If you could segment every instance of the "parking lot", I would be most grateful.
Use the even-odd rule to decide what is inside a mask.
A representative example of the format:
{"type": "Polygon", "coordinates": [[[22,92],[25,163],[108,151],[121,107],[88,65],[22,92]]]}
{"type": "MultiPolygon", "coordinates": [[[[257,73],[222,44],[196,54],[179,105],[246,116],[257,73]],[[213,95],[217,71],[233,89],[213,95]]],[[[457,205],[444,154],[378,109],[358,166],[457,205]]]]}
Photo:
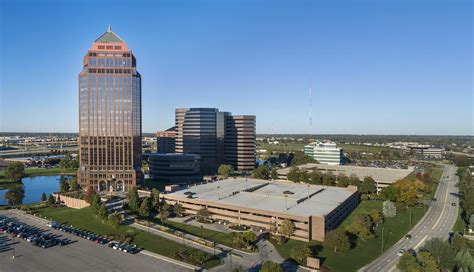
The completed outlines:
{"type": "Polygon", "coordinates": [[[187,271],[184,267],[180,266],[138,253],[139,254],[130,254],[109,248],[107,244],[102,244],[85,239],[78,236],[48,227],[43,221],[10,211],[0,211],[0,216],[6,216],[29,226],[39,228],[43,234],[51,234],[51,237],[72,242],[66,245],[54,245],[47,248],[43,248],[18,237],[12,239],[12,235],[8,233],[4,233],[0,234],[0,261],[1,271],[187,271]],[[15,258],[12,257],[14,252],[15,258]]]}

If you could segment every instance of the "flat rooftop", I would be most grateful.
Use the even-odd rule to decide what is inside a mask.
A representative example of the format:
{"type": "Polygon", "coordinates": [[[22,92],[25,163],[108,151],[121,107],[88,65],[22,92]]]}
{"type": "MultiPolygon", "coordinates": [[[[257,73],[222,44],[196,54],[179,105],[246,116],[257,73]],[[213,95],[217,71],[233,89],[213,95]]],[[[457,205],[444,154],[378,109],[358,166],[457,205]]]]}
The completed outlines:
{"type": "MultiPolygon", "coordinates": [[[[323,172],[328,171],[332,171],[336,176],[340,173],[343,173],[347,176],[354,174],[362,180],[364,177],[369,176],[373,178],[376,182],[383,183],[392,183],[396,181],[404,178],[411,173],[414,169],[412,166],[407,169],[380,168],[372,167],[352,166],[342,165],[333,165],[310,163],[308,164],[301,165],[297,168],[304,169],[309,171],[314,170],[318,170],[323,172]]],[[[284,168],[277,171],[279,175],[287,175],[291,168],[284,168]]]]}
{"type": "Polygon", "coordinates": [[[327,215],[353,194],[354,192],[346,188],[332,187],[317,185],[311,185],[287,182],[278,182],[263,180],[240,178],[230,178],[210,183],[206,183],[168,194],[173,196],[185,198],[192,193],[192,199],[197,200],[206,201],[218,204],[223,204],[252,209],[256,209],[305,217],[312,215],[321,216],[327,215]],[[285,195],[287,195],[287,205],[285,199],[285,195]]]}

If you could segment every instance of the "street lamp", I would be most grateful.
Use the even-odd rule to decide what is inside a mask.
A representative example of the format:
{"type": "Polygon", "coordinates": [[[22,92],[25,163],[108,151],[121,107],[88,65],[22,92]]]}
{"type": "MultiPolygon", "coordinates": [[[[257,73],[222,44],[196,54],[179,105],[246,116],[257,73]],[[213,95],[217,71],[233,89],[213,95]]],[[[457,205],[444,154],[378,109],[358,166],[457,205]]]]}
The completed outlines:
{"type": "Polygon", "coordinates": [[[15,259],[15,240],[14,242],[15,235],[12,234],[12,259],[15,259]]]}
{"type": "Polygon", "coordinates": [[[286,193],[285,195],[285,207],[287,211],[288,209],[287,202],[287,198],[288,196],[286,193]]]}
{"type": "Polygon", "coordinates": [[[309,194],[310,196],[309,190],[310,186],[311,185],[307,184],[307,189],[308,189],[307,194],[307,198],[309,201],[309,194]]]}
{"type": "Polygon", "coordinates": [[[218,198],[220,201],[220,186],[217,186],[218,192],[218,198]]]}
{"type": "Polygon", "coordinates": [[[382,250],[381,250],[383,254],[384,244],[384,227],[382,227],[382,247],[381,245],[382,250]]]}
{"type": "Polygon", "coordinates": [[[200,226],[201,238],[203,238],[203,225],[200,226]]]}

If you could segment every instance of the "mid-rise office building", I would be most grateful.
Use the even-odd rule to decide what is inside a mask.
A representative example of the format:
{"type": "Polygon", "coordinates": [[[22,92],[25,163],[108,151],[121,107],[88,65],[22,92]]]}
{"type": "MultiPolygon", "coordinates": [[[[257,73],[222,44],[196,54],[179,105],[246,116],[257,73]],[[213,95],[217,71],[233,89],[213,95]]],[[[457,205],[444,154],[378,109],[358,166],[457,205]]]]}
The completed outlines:
{"type": "Polygon", "coordinates": [[[189,183],[202,181],[200,161],[200,156],[195,154],[157,153],[149,154],[148,159],[151,178],[155,180],[173,183],[189,183]]]}
{"type": "Polygon", "coordinates": [[[176,110],[176,153],[197,154],[201,156],[201,168],[203,174],[211,174],[216,172],[219,165],[225,163],[233,165],[236,170],[252,170],[255,163],[255,116],[237,116],[233,117],[230,112],[221,112],[215,108],[180,108],[176,110]],[[242,163],[238,163],[239,159],[242,163]],[[252,159],[252,163],[248,162],[252,159]]]}
{"type": "Polygon", "coordinates": [[[343,152],[342,148],[338,148],[335,143],[331,142],[314,142],[304,147],[304,153],[308,156],[312,157],[320,163],[325,164],[336,165],[343,164],[343,152]]]}
{"type": "Polygon", "coordinates": [[[176,131],[176,127],[172,127],[164,131],[161,131],[157,132],[157,152],[160,153],[175,153],[175,147],[176,131]]]}
{"type": "Polygon", "coordinates": [[[242,171],[246,171],[254,169],[255,165],[256,151],[256,123],[255,116],[245,115],[241,115],[237,116],[228,116],[226,120],[225,150],[225,159],[227,163],[233,165],[235,169],[242,171]]]}
{"type": "Polygon", "coordinates": [[[142,179],[141,164],[142,155],[141,142],[142,131],[141,114],[141,76],[137,69],[136,60],[127,44],[116,34],[109,27],[107,31],[97,39],[84,57],[82,70],[79,74],[79,157],[78,182],[84,188],[91,186],[99,191],[126,191],[142,179]]]}

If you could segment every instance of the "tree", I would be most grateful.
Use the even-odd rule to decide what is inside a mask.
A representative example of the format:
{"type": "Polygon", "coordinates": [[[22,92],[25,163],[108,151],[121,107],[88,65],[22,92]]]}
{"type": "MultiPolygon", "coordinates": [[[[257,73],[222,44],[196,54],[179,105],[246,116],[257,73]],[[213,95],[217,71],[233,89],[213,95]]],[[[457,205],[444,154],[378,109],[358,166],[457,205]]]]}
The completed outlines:
{"type": "Polygon", "coordinates": [[[61,176],[60,183],[60,191],[63,193],[68,192],[70,188],[69,184],[66,179],[62,177],[64,176],[61,176]]]}
{"type": "Polygon", "coordinates": [[[300,171],[299,170],[297,167],[292,167],[288,173],[287,175],[287,179],[294,182],[298,182],[299,180],[300,171]]]}
{"type": "Polygon", "coordinates": [[[228,164],[221,164],[218,169],[218,173],[219,175],[224,177],[227,178],[233,173],[233,169],[232,165],[228,164]]]}
{"type": "Polygon", "coordinates": [[[87,203],[91,204],[94,194],[95,196],[95,191],[94,187],[90,186],[86,188],[84,199],[87,203]]]}
{"type": "Polygon", "coordinates": [[[278,174],[276,169],[274,168],[273,167],[270,173],[270,178],[273,180],[277,180],[278,178],[278,174]]]}
{"type": "Polygon", "coordinates": [[[312,254],[311,249],[307,246],[302,244],[294,247],[290,250],[290,254],[291,258],[301,265],[305,265],[307,261],[307,258],[312,256],[312,254]]]}
{"type": "Polygon", "coordinates": [[[100,208],[101,202],[100,196],[96,193],[95,193],[92,198],[91,205],[91,206],[96,214],[97,214],[100,208]]]}
{"type": "Polygon", "coordinates": [[[428,272],[435,272],[439,271],[439,268],[435,259],[429,252],[425,251],[421,251],[417,254],[416,258],[421,267],[423,267],[423,271],[428,272]]]}
{"type": "Polygon", "coordinates": [[[98,213],[99,217],[102,221],[103,223],[107,218],[107,212],[106,203],[102,203],[100,206],[98,213]]]}
{"type": "Polygon", "coordinates": [[[474,271],[474,260],[468,249],[461,251],[459,251],[456,255],[455,260],[457,271],[474,271]]]}
{"type": "Polygon", "coordinates": [[[284,219],[280,227],[280,232],[281,234],[286,236],[289,238],[294,233],[295,229],[295,225],[292,221],[288,219],[284,219]]]}
{"type": "Polygon", "coordinates": [[[295,166],[310,163],[316,163],[316,160],[313,158],[304,154],[304,152],[299,151],[294,153],[290,163],[291,166],[295,166]]]}
{"type": "Polygon", "coordinates": [[[175,215],[176,216],[181,217],[183,215],[184,211],[184,209],[182,205],[178,203],[175,203],[173,207],[173,212],[175,215]]]}
{"type": "Polygon", "coordinates": [[[326,171],[323,175],[322,181],[324,185],[325,185],[329,186],[334,185],[336,179],[332,172],[328,171],[326,171]]]}
{"type": "Polygon", "coordinates": [[[391,200],[387,200],[383,202],[383,215],[386,217],[394,217],[396,214],[396,207],[394,203],[395,202],[389,201],[391,200]]]}
{"type": "Polygon", "coordinates": [[[137,212],[139,208],[139,199],[138,192],[136,186],[133,186],[129,191],[126,196],[128,201],[128,205],[131,211],[133,212],[137,212]]]}
{"type": "Polygon", "coordinates": [[[306,183],[309,183],[309,177],[308,172],[307,170],[303,170],[299,173],[298,182],[306,183]]]}
{"type": "Polygon", "coordinates": [[[393,201],[391,202],[396,202],[400,195],[400,194],[399,190],[394,186],[390,185],[381,190],[381,195],[383,199],[393,201]]]}
{"type": "Polygon", "coordinates": [[[312,170],[314,171],[310,172],[309,177],[310,181],[308,181],[312,184],[322,184],[322,180],[323,174],[318,170],[312,170]]]}
{"type": "Polygon", "coordinates": [[[425,243],[422,250],[427,251],[433,256],[437,263],[440,268],[452,270],[455,264],[454,260],[456,255],[456,253],[451,247],[448,242],[443,240],[439,238],[433,238],[425,243]]]}
{"type": "Polygon", "coordinates": [[[193,251],[189,256],[190,261],[194,264],[199,265],[203,265],[206,261],[208,258],[206,253],[202,251],[193,251]]]}
{"type": "Polygon", "coordinates": [[[47,201],[47,197],[44,191],[41,196],[41,202],[46,202],[47,201]]]}
{"type": "Polygon", "coordinates": [[[358,185],[358,191],[361,193],[369,196],[377,191],[376,184],[372,177],[368,176],[366,176],[363,181],[363,182],[358,185]]]}
{"type": "Polygon", "coordinates": [[[165,221],[168,219],[169,215],[169,211],[165,209],[162,209],[159,214],[160,220],[162,224],[165,224],[165,221]]]}
{"type": "Polygon", "coordinates": [[[23,186],[18,186],[11,189],[6,193],[5,194],[5,199],[7,199],[9,205],[20,205],[25,197],[25,192],[23,188],[23,186]]]}
{"type": "Polygon", "coordinates": [[[280,265],[276,263],[269,260],[266,260],[262,265],[260,269],[260,272],[283,272],[283,270],[280,265]]]}
{"type": "Polygon", "coordinates": [[[338,250],[344,251],[350,249],[351,244],[350,243],[349,239],[345,231],[339,228],[338,228],[327,233],[326,237],[325,238],[325,244],[334,249],[334,253],[338,250]]]}
{"type": "Polygon", "coordinates": [[[24,167],[23,163],[19,162],[9,162],[5,171],[5,178],[9,180],[16,181],[20,181],[23,177],[25,174],[24,167]]]}
{"type": "Polygon", "coordinates": [[[408,252],[406,252],[401,256],[397,265],[397,268],[402,272],[416,272],[421,271],[421,267],[417,261],[415,256],[408,252]]]}
{"type": "Polygon", "coordinates": [[[340,175],[339,173],[336,179],[337,185],[337,186],[342,187],[347,187],[350,183],[349,179],[344,173],[340,173],[340,175]]]}
{"type": "Polygon", "coordinates": [[[108,221],[111,226],[116,229],[119,227],[122,221],[122,216],[121,214],[117,212],[114,212],[108,216],[108,221]]]}
{"type": "Polygon", "coordinates": [[[361,182],[357,175],[353,174],[351,174],[349,178],[349,181],[350,185],[357,186],[361,183],[361,182]]]}
{"type": "Polygon", "coordinates": [[[198,211],[196,215],[197,215],[198,219],[199,222],[203,223],[207,221],[210,215],[210,213],[207,208],[204,207],[202,208],[198,211]]]}
{"type": "Polygon", "coordinates": [[[160,205],[160,193],[158,189],[154,188],[153,187],[151,194],[151,209],[158,211],[159,211],[160,205]]]}
{"type": "Polygon", "coordinates": [[[259,179],[268,179],[269,173],[270,172],[268,166],[266,165],[260,165],[252,171],[252,174],[254,178],[259,179]]]}
{"type": "Polygon", "coordinates": [[[48,198],[48,206],[53,206],[55,202],[55,199],[53,195],[51,193],[48,198]]]}
{"type": "Polygon", "coordinates": [[[138,211],[140,216],[144,217],[148,217],[150,213],[150,206],[149,202],[150,202],[148,197],[145,197],[142,202],[140,206],[139,211],[138,211]]]}
{"type": "Polygon", "coordinates": [[[355,235],[359,238],[363,240],[367,240],[373,238],[374,236],[372,232],[372,220],[369,215],[364,214],[355,218],[351,224],[347,227],[347,231],[355,235]]]}
{"type": "Polygon", "coordinates": [[[69,169],[77,169],[79,165],[78,160],[73,158],[70,154],[66,154],[64,158],[59,162],[59,166],[60,168],[69,169]]]}
{"type": "Polygon", "coordinates": [[[378,210],[375,209],[371,211],[369,215],[371,218],[374,224],[377,224],[383,222],[384,217],[383,216],[382,212],[381,212],[378,210]]]}
{"type": "Polygon", "coordinates": [[[70,185],[70,190],[72,191],[76,191],[80,190],[80,187],[78,183],[76,178],[75,177],[71,180],[70,185]]]}

